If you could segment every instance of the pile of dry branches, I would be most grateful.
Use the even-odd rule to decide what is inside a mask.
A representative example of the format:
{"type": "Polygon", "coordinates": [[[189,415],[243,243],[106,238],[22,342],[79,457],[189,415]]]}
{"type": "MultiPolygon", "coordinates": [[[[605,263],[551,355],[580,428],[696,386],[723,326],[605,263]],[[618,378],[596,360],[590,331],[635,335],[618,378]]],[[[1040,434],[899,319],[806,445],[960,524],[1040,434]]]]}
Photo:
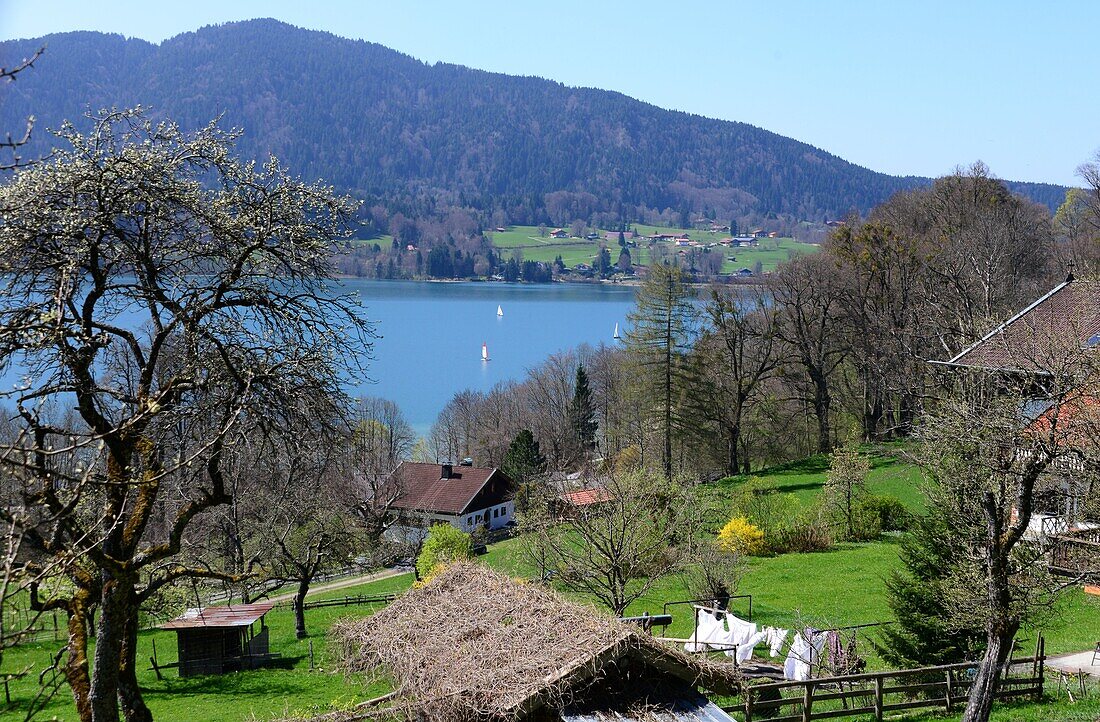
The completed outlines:
{"type": "Polygon", "coordinates": [[[643,650],[705,674],[697,662],[652,640],[634,628],[583,605],[569,602],[539,585],[522,583],[474,563],[457,563],[440,573],[424,587],[412,590],[370,618],[339,623],[334,630],[335,641],[350,672],[383,668],[393,676],[407,710],[415,709],[417,718],[451,722],[515,720],[540,707],[563,709],[575,695],[606,676],[628,650],[643,650]]]}

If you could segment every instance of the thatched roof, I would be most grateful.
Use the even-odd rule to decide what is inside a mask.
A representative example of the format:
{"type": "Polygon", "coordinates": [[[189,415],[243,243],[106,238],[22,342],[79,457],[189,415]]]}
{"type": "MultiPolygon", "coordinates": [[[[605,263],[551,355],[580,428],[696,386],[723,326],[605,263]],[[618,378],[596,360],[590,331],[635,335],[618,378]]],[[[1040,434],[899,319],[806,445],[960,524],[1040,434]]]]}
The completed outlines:
{"type": "Polygon", "coordinates": [[[626,668],[650,670],[654,677],[672,678],[728,693],[736,689],[737,673],[721,664],[721,669],[652,640],[634,627],[582,604],[570,602],[542,586],[519,582],[476,563],[455,563],[422,587],[413,589],[370,618],[340,623],[333,632],[349,669],[363,671],[381,666],[391,674],[404,697],[414,700],[417,711],[424,719],[451,722],[467,720],[520,720],[549,709],[560,710],[579,700],[586,692],[626,668]]]}

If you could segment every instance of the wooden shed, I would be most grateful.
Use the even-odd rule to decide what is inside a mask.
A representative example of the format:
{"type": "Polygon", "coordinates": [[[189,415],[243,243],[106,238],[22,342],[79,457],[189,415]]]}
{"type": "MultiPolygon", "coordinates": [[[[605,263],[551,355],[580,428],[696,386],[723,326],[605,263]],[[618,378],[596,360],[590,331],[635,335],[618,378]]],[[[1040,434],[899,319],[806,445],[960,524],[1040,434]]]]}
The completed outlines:
{"type": "Polygon", "coordinates": [[[276,656],[269,652],[269,629],[264,622],[264,617],[274,606],[274,602],[257,603],[190,609],[182,615],[159,628],[177,632],[178,664],[180,677],[224,673],[257,667],[276,656]]]}

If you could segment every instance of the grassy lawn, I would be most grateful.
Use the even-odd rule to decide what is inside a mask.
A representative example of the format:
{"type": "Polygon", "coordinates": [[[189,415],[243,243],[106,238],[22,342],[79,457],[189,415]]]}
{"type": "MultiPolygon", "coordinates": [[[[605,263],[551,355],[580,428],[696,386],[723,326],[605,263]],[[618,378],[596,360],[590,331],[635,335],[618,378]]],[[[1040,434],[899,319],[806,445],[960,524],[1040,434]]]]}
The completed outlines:
{"type": "MultiPolygon", "coordinates": [[[[792,463],[765,469],[753,475],[729,477],[700,488],[699,491],[706,509],[706,517],[715,531],[729,518],[731,511],[731,496],[750,478],[755,477],[785,493],[793,495],[802,505],[809,505],[823,490],[829,465],[829,456],[818,455],[792,463]]],[[[925,500],[920,488],[921,477],[917,468],[899,458],[900,449],[887,445],[869,451],[872,469],[867,481],[867,488],[870,493],[896,498],[911,511],[918,512],[924,510],[925,500]]]]}
{"type": "MultiPolygon", "coordinates": [[[[347,676],[335,670],[329,653],[326,632],[339,617],[368,615],[370,608],[353,606],[309,610],[306,617],[311,639],[296,640],[292,613],[288,608],[278,608],[267,615],[271,650],[283,655],[278,666],[218,676],[179,678],[176,669],[163,670],[163,680],[158,680],[149,663],[155,641],[158,663],[163,664],[177,661],[175,633],[155,630],[141,632],[139,640],[139,681],[155,720],[201,720],[233,722],[254,718],[262,720],[294,714],[311,715],[345,707],[389,691],[387,682],[371,682],[358,675],[347,676]],[[309,670],[309,647],[312,640],[316,669],[309,670]]],[[[53,642],[27,645],[4,651],[2,672],[9,674],[29,668],[29,675],[11,683],[12,707],[0,708],[0,719],[22,719],[37,688],[37,677],[62,644],[53,642]]],[[[318,594],[310,600],[405,590],[411,583],[411,575],[403,575],[358,586],[318,594]]],[[[62,687],[50,703],[37,715],[39,719],[75,720],[76,716],[67,688],[62,687]]]]}

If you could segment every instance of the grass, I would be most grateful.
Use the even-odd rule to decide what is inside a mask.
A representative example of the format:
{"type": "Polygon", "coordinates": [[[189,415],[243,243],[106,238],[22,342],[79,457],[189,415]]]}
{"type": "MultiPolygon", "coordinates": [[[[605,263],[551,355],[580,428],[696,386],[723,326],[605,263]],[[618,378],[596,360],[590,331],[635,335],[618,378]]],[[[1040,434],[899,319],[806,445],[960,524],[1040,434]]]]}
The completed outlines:
{"type": "MultiPolygon", "coordinates": [[[[519,250],[525,260],[552,262],[559,254],[566,265],[572,267],[579,263],[592,263],[602,245],[609,245],[613,263],[618,260],[618,246],[615,242],[591,241],[574,238],[558,239],[539,236],[537,226],[510,226],[505,232],[492,232],[492,243],[507,259],[509,250],[519,250]]],[[[796,255],[815,251],[818,247],[798,242],[791,238],[760,239],[757,248],[714,248],[711,252],[724,254],[722,271],[728,274],[743,268],[752,268],[759,261],[765,271],[772,271],[781,263],[796,255]],[[736,260],[729,261],[728,256],[734,256],[736,260]]],[[[697,230],[638,225],[634,228],[642,235],[687,233],[691,239],[706,243],[715,242],[729,234],[715,234],[697,230]]],[[[649,262],[649,252],[644,239],[639,239],[639,248],[630,248],[632,262],[644,265],[649,262]]],[[[672,253],[678,250],[669,243],[665,243],[672,253]]]]}
{"type": "MultiPolygon", "coordinates": [[[[751,477],[756,477],[783,493],[793,494],[803,506],[810,504],[823,490],[829,465],[829,456],[817,455],[799,461],[769,468],[747,476],[729,477],[701,488],[701,492],[712,512],[719,515],[729,511],[730,496],[751,477]]],[[[867,480],[867,490],[873,494],[894,497],[913,512],[921,512],[925,506],[925,500],[920,488],[921,476],[916,467],[900,459],[901,448],[889,444],[864,450],[869,454],[872,468],[867,480]]]]}
{"type": "MultiPolygon", "coordinates": [[[[139,683],[155,720],[201,720],[233,722],[254,717],[261,720],[291,715],[309,716],[346,707],[390,690],[388,682],[367,680],[361,675],[346,676],[336,671],[328,648],[326,632],[341,617],[362,616],[371,610],[363,607],[332,607],[307,611],[307,627],[313,636],[303,641],[295,638],[292,611],[282,608],[271,611],[265,619],[271,631],[270,648],[283,656],[278,666],[218,676],[179,678],[176,669],[163,670],[164,679],[158,680],[148,664],[155,644],[159,664],[177,661],[175,633],[156,630],[143,631],[139,637],[139,683]],[[314,650],[315,670],[309,670],[310,642],[314,650]]],[[[0,709],[0,719],[22,719],[38,686],[37,677],[61,645],[58,641],[26,645],[4,651],[2,671],[8,674],[29,668],[25,678],[11,682],[12,706],[0,709]]],[[[411,575],[403,575],[366,584],[317,594],[311,600],[405,590],[411,583],[411,575]]],[[[76,720],[76,716],[68,690],[64,686],[39,715],[40,719],[76,720]]]]}
{"type": "MultiPolygon", "coordinates": [[[[290,609],[278,609],[268,615],[272,649],[283,654],[284,666],[221,676],[180,679],[172,669],[159,681],[147,666],[154,639],[161,663],[175,661],[175,639],[172,633],[152,631],[142,633],[140,641],[140,682],[156,720],[262,720],[294,714],[311,715],[346,707],[389,690],[388,682],[336,673],[324,632],[340,617],[369,615],[370,609],[358,607],[335,607],[307,612],[317,669],[309,670],[309,640],[295,640],[290,609]]],[[[888,620],[891,615],[884,596],[884,579],[899,563],[897,539],[888,538],[871,543],[841,544],[826,552],[751,559],[739,592],[752,594],[754,622],[791,628],[803,623],[825,628],[888,620]]],[[[1088,649],[1100,636],[1100,601],[1075,588],[1061,596],[1054,614],[1042,626],[1049,655],[1088,649]]],[[[899,449],[887,446],[874,450],[869,487],[873,492],[896,497],[913,510],[923,509],[919,472],[898,458],[899,449]]],[[[828,466],[826,457],[816,457],[759,472],[758,476],[808,505],[821,491],[828,466]]],[[[36,684],[34,677],[61,644],[41,643],[6,651],[2,670],[8,673],[31,665],[33,674],[11,684],[14,706],[0,712],[0,718],[21,718],[36,684]]],[[[1094,720],[1100,711],[1098,698],[1075,705],[1056,695],[1050,704],[997,705],[993,718],[996,722],[1021,721],[1094,720]]],[[[658,582],[627,610],[627,614],[661,613],[665,602],[689,598],[684,578],[673,575],[658,582]]],[[[481,561],[513,576],[530,578],[536,575],[524,558],[519,539],[493,544],[481,561]]],[[[403,590],[412,583],[409,574],[348,588],[328,591],[310,598],[320,599],[403,590]]],[[[729,512],[730,496],[746,478],[734,477],[705,486],[706,503],[718,518],[729,512]]],[[[668,636],[688,637],[694,620],[685,606],[673,606],[668,636]]],[[[65,688],[44,711],[42,718],[75,719],[65,688]]],[[[883,667],[864,634],[859,648],[873,669],[883,667]]],[[[1020,647],[1027,650],[1037,630],[1025,630],[1020,647]]],[[[952,718],[926,714],[906,718],[920,721],[952,718]]],[[[734,609],[747,616],[747,601],[735,600],[734,609]]],[[[565,592],[578,601],[596,604],[585,595],[565,592]]]]}

